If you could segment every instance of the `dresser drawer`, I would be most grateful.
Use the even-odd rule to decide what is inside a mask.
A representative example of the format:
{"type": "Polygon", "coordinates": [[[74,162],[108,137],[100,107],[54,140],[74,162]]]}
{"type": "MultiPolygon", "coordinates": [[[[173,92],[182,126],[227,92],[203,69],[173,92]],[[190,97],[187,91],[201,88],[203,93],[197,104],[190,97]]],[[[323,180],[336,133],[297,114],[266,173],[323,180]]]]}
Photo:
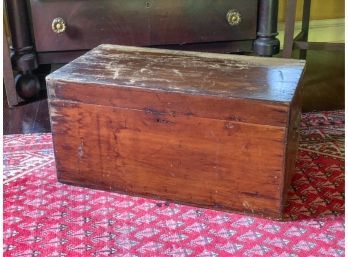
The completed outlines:
{"type": "Polygon", "coordinates": [[[257,22],[257,0],[132,0],[30,0],[30,5],[35,45],[38,52],[90,49],[102,43],[106,43],[130,45],[144,45],[177,44],[219,41],[248,40],[256,38],[257,22]],[[65,24],[65,32],[57,33],[52,30],[52,21],[58,17],[63,19],[65,24]],[[232,15],[230,21],[233,25],[228,22],[226,17],[228,12],[232,15]]]}

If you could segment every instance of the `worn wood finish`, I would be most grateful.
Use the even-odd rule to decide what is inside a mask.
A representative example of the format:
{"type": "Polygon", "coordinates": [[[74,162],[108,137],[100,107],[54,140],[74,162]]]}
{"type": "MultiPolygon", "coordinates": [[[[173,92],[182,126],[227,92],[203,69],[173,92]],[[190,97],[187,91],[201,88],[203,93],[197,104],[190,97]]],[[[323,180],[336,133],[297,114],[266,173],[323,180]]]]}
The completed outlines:
{"type": "Polygon", "coordinates": [[[299,114],[300,90],[298,86],[304,67],[303,61],[249,57],[120,46],[102,45],[51,74],[47,77],[49,105],[57,168],[58,178],[61,182],[101,189],[176,201],[211,208],[252,213],[281,220],[285,196],[295,159],[297,135],[297,118],[299,114]]]}
{"type": "MultiPolygon", "coordinates": [[[[74,82],[85,84],[98,84],[103,86],[122,87],[129,89],[139,89],[147,91],[174,92],[196,95],[219,96],[226,98],[234,98],[258,100],[287,104],[291,101],[302,73],[304,62],[288,59],[281,59],[207,53],[122,46],[116,46],[105,44],[85,54],[54,73],[55,81],[74,82]]],[[[51,76],[47,76],[49,81],[51,76]]]]}

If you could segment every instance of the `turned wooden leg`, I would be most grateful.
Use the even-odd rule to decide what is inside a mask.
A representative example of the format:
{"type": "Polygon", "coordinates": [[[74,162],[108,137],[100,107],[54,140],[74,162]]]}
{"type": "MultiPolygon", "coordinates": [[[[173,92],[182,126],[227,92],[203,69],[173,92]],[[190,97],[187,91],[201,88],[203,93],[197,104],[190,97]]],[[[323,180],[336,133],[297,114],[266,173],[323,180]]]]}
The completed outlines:
{"type": "Polygon", "coordinates": [[[279,4],[278,0],[259,0],[259,10],[258,25],[257,38],[254,43],[254,52],[261,56],[271,56],[279,53],[280,47],[280,41],[276,38],[278,34],[277,30],[278,14],[278,8],[279,4]]]}

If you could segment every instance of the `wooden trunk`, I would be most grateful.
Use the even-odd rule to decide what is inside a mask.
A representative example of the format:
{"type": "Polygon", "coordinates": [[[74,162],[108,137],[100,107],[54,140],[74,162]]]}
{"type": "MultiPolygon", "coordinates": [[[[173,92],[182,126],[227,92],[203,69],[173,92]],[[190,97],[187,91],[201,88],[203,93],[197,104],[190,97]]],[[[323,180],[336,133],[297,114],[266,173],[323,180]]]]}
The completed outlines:
{"type": "Polygon", "coordinates": [[[48,76],[47,81],[50,113],[58,178],[60,182],[135,195],[157,198],[209,208],[255,214],[270,218],[281,219],[286,200],[287,191],[295,163],[300,115],[301,86],[300,81],[304,68],[304,61],[284,59],[252,57],[107,45],[101,45],[48,76]]]}

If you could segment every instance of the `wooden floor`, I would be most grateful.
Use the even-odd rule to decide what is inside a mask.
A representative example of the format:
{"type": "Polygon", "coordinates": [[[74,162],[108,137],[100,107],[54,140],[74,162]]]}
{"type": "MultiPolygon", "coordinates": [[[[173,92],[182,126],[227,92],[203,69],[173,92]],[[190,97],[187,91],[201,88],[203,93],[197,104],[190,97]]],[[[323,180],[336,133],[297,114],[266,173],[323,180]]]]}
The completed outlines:
{"type": "MultiPolygon", "coordinates": [[[[304,112],[323,110],[332,110],[344,108],[344,52],[338,52],[314,51],[309,51],[307,59],[307,67],[304,78],[305,88],[304,99],[302,108],[304,112]]],[[[41,96],[37,99],[29,103],[12,108],[8,107],[5,93],[4,96],[4,121],[3,134],[34,133],[39,133],[50,132],[49,116],[45,91],[43,90],[41,96]]]]}

